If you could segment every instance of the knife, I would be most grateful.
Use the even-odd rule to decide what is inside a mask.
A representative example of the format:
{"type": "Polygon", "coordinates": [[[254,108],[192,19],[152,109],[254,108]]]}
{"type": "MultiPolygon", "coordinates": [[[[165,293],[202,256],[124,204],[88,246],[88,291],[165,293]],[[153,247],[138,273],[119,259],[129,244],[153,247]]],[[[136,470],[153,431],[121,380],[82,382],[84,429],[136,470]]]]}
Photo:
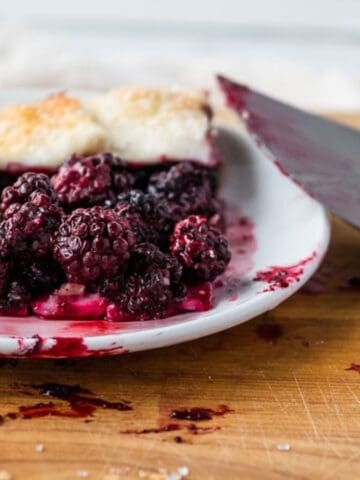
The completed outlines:
{"type": "Polygon", "coordinates": [[[360,229],[360,131],[333,122],[278,101],[222,76],[217,76],[219,84],[225,96],[228,106],[241,116],[248,131],[258,145],[264,148],[281,170],[299,184],[311,195],[322,203],[330,210],[354,226],[360,229]]]}

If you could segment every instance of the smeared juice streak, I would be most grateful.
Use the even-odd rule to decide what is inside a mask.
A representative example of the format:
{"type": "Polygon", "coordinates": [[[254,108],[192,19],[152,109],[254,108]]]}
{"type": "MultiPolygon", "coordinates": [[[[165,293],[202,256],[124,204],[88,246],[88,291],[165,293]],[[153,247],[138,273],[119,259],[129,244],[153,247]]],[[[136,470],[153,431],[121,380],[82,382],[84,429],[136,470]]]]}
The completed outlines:
{"type": "Polygon", "coordinates": [[[283,333],[283,329],[281,325],[269,323],[265,323],[257,326],[256,330],[258,337],[262,339],[266,342],[271,344],[275,344],[280,337],[281,337],[283,333]]]}
{"type": "Polygon", "coordinates": [[[199,435],[211,433],[220,430],[219,426],[200,427],[193,423],[182,425],[174,423],[169,423],[169,424],[157,428],[135,429],[130,429],[121,431],[118,433],[125,434],[135,434],[137,435],[156,434],[177,431],[186,431],[193,435],[199,435]]]}
{"type": "Polygon", "coordinates": [[[191,423],[168,423],[159,427],[140,429],[130,429],[121,431],[120,433],[127,434],[135,434],[139,435],[148,434],[155,434],[176,431],[186,431],[193,435],[206,434],[220,429],[220,426],[213,426],[201,427],[192,422],[209,421],[216,417],[223,416],[234,411],[229,406],[222,404],[216,409],[205,407],[200,407],[180,408],[171,410],[169,415],[171,419],[175,419],[181,421],[190,419],[191,423]]]}
{"type": "Polygon", "coordinates": [[[345,286],[343,287],[344,291],[345,289],[354,290],[360,290],[360,276],[352,276],[346,280],[345,286]]]}
{"type": "Polygon", "coordinates": [[[226,235],[232,255],[231,260],[224,274],[214,281],[214,285],[216,292],[218,298],[226,297],[229,301],[233,302],[237,300],[241,289],[245,285],[244,277],[253,267],[253,255],[256,249],[255,226],[251,219],[240,214],[239,209],[236,205],[231,205],[228,201],[226,211],[226,235]]]}
{"type": "Polygon", "coordinates": [[[265,270],[257,272],[254,278],[254,281],[267,283],[269,285],[261,292],[271,292],[275,291],[279,289],[283,289],[288,288],[292,283],[299,282],[304,272],[304,267],[313,260],[316,256],[315,250],[311,255],[295,264],[290,266],[272,266],[265,270]]]}
{"type": "Polygon", "coordinates": [[[222,404],[217,409],[198,407],[179,409],[172,410],[169,417],[179,420],[204,421],[210,420],[215,416],[221,416],[234,411],[226,405],[222,404]]]}
{"type": "MultiPolygon", "coordinates": [[[[130,352],[121,346],[115,344],[103,349],[92,350],[85,344],[83,336],[71,337],[53,337],[50,339],[44,338],[39,335],[33,335],[30,340],[34,342],[30,347],[26,345],[25,338],[19,337],[17,341],[19,349],[22,353],[16,355],[20,357],[24,356],[28,358],[56,358],[60,359],[69,358],[77,358],[89,356],[99,356],[108,355],[109,353],[116,354],[124,354],[130,352]],[[54,343],[49,347],[47,344],[49,340],[54,343]]],[[[88,332],[86,326],[86,321],[82,332],[80,331],[80,322],[74,322],[79,328],[77,328],[76,333],[86,335],[88,332]]],[[[94,327],[96,328],[97,321],[94,321],[94,327]]],[[[72,329],[72,323],[68,328],[72,329]]]]}
{"type": "Polygon", "coordinates": [[[360,375],[360,364],[352,363],[351,363],[350,367],[349,367],[344,370],[349,371],[354,371],[359,373],[360,375]]]}
{"type": "Polygon", "coordinates": [[[31,405],[20,406],[17,411],[8,413],[1,417],[1,420],[30,419],[51,416],[77,418],[86,418],[92,416],[97,408],[121,411],[129,411],[133,409],[128,401],[111,402],[98,397],[94,397],[92,392],[77,385],[69,385],[54,383],[45,383],[38,385],[25,385],[32,389],[38,391],[41,396],[51,398],[62,400],[68,406],[66,410],[63,405],[56,404],[52,401],[44,403],[42,402],[31,405]]]}

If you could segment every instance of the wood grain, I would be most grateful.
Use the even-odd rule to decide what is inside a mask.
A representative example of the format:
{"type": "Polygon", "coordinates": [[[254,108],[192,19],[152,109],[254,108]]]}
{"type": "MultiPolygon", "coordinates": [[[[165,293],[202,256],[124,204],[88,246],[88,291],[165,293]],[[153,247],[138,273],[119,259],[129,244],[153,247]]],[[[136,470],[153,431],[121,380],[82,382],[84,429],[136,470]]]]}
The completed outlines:
{"type": "MultiPolygon", "coordinates": [[[[100,358],[74,361],[64,365],[48,361],[32,361],[18,362],[17,366],[2,365],[0,369],[0,415],[20,407],[45,400],[36,392],[28,396],[23,386],[48,381],[82,385],[107,400],[125,399],[132,402],[133,411],[123,412],[99,409],[88,424],[83,419],[50,417],[28,420],[20,419],[4,422],[0,427],[0,469],[9,473],[14,480],[56,480],[83,478],[107,480],[146,478],[166,478],[154,475],[160,467],[171,471],[185,464],[190,470],[189,479],[295,479],[349,480],[360,478],[360,374],[347,369],[351,363],[360,363],[360,290],[346,288],[348,278],[360,274],[360,233],[333,218],[333,235],[330,250],[311,289],[319,292],[300,292],[276,309],[250,322],[213,336],[178,346],[114,358],[100,358]],[[215,428],[209,433],[195,435],[188,431],[141,434],[119,433],[126,430],[162,427],[172,421],[168,414],[176,407],[215,407],[226,403],[234,412],[207,422],[197,422],[198,426],[215,428]],[[266,323],[281,325],[283,333],[275,343],[269,343],[257,335],[257,326],[266,323]],[[288,444],[289,451],[278,451],[278,444],[288,444]],[[36,444],[44,445],[44,452],[36,451],[36,444]],[[175,443],[175,436],[181,436],[183,443],[175,443]]],[[[360,116],[355,115],[351,119],[341,116],[342,121],[360,125],[360,116]]]]}

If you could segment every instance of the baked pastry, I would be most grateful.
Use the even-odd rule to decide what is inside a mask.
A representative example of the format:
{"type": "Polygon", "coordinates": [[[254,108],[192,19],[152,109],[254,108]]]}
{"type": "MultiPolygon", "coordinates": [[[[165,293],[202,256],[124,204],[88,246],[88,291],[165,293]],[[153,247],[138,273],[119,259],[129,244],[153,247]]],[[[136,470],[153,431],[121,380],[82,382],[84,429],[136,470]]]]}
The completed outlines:
{"type": "Polygon", "coordinates": [[[10,105],[0,110],[0,169],[5,170],[14,163],[22,170],[35,168],[40,169],[54,169],[60,166],[72,153],[89,154],[101,151],[106,148],[106,138],[102,127],[93,120],[91,114],[87,112],[80,101],[63,93],[58,93],[37,102],[26,104],[10,105]]]}
{"type": "Polygon", "coordinates": [[[119,87],[86,102],[86,106],[105,131],[107,140],[108,148],[127,161],[146,164],[162,161],[192,160],[206,164],[213,163],[211,147],[211,135],[210,131],[211,111],[205,94],[201,92],[170,89],[130,87],[119,87]]]}
{"type": "Polygon", "coordinates": [[[219,167],[215,161],[211,131],[211,111],[203,94],[178,92],[172,90],[123,87],[83,103],[62,93],[32,104],[7,107],[0,112],[0,165],[5,170],[15,163],[25,172],[2,191],[0,206],[0,314],[14,316],[36,315],[47,318],[96,318],[114,321],[150,320],[188,311],[209,310],[213,305],[212,282],[225,271],[231,256],[221,222],[223,207],[217,196],[219,167]]]}

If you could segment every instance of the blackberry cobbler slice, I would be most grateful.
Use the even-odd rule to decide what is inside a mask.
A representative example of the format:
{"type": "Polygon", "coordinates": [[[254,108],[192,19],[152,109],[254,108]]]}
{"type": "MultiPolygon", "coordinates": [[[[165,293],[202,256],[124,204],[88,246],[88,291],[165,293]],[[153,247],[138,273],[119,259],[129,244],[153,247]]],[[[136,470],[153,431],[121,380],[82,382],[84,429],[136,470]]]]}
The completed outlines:
{"type": "Polygon", "coordinates": [[[217,195],[220,166],[212,140],[211,112],[204,95],[168,90],[123,87],[84,103],[61,94],[34,104],[8,107],[0,112],[0,129],[9,136],[0,139],[0,165],[4,171],[20,164],[17,179],[2,191],[0,206],[0,314],[14,316],[36,315],[43,318],[70,319],[96,318],[112,321],[152,320],[188,311],[203,311],[213,307],[212,282],[225,271],[231,256],[222,227],[222,206],[217,195]],[[20,143],[15,142],[20,136],[24,140],[20,143]]]}

